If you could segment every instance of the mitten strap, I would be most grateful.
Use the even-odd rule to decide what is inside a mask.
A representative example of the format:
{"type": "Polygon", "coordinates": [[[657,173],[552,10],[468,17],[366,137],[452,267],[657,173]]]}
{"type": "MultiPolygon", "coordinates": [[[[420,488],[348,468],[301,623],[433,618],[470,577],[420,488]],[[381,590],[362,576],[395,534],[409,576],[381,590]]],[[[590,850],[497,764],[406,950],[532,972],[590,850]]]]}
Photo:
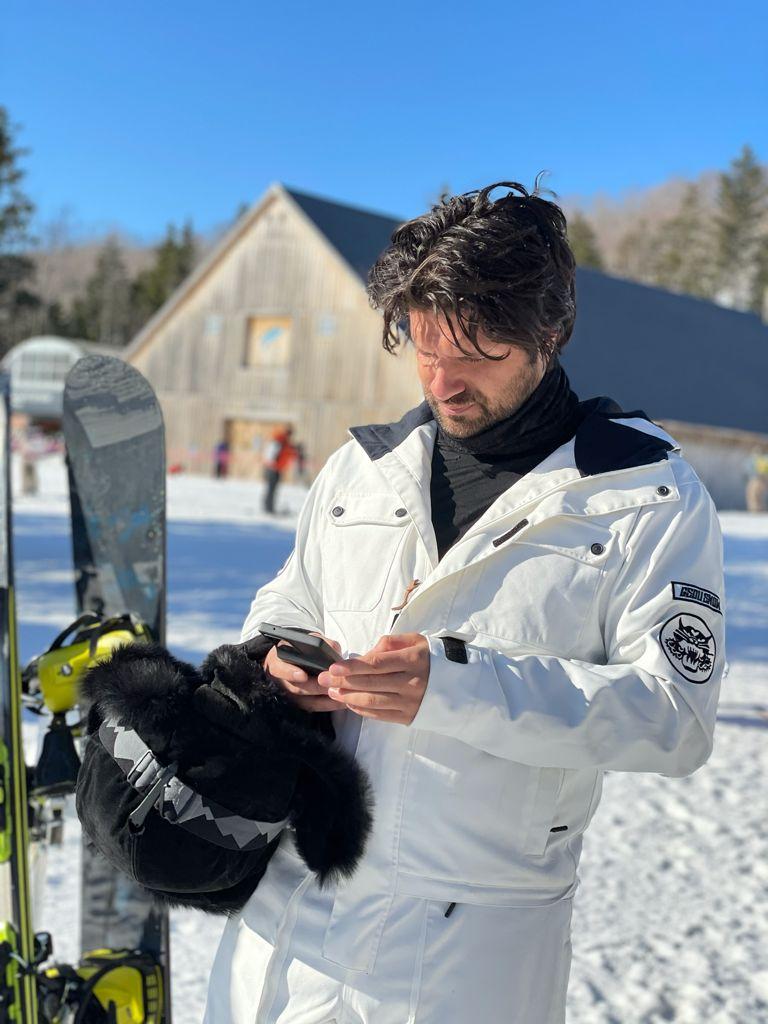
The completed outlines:
{"type": "Polygon", "coordinates": [[[288,818],[278,822],[261,822],[242,817],[212,800],[197,793],[174,774],[176,765],[162,765],[136,731],[125,727],[112,719],[102,721],[98,733],[100,741],[116,762],[133,788],[147,796],[130,816],[133,823],[140,828],[149,810],[154,806],[166,821],[178,825],[215,845],[228,849],[245,852],[265,846],[290,824],[288,818]]]}

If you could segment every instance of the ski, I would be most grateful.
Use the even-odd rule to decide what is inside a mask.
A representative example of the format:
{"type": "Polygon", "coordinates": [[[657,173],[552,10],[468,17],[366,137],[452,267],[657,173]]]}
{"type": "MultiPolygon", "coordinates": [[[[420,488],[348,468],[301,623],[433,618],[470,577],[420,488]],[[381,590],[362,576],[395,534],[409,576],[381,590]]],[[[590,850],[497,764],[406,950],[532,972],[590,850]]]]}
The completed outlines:
{"type": "Polygon", "coordinates": [[[0,1024],[37,1024],[37,998],[34,966],[36,962],[28,862],[29,845],[26,767],[23,745],[21,677],[18,664],[11,529],[10,418],[9,380],[5,374],[0,376],[0,568],[0,1024]]]}
{"type": "MultiPolygon", "coordinates": [[[[71,503],[73,554],[78,615],[90,614],[102,621],[127,616],[147,629],[154,640],[165,642],[165,452],[162,413],[150,385],[137,370],[116,357],[88,356],[78,361],[67,376],[64,393],[63,420],[71,503]]],[[[82,844],[81,948],[82,952],[132,950],[153,958],[161,966],[163,992],[152,999],[161,1006],[156,1020],[170,1024],[170,960],[168,912],[143,889],[115,871],[89,844],[82,844]]]]}

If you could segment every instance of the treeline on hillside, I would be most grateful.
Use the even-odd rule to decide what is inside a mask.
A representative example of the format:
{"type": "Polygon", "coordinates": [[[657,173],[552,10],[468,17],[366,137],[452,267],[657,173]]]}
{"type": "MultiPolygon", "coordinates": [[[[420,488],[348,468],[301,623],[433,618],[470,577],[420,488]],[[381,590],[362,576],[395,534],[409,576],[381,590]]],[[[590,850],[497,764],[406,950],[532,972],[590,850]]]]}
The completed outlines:
{"type": "Polygon", "coordinates": [[[569,215],[569,238],[579,264],[658,287],[707,299],[744,311],[751,311],[768,320],[768,174],[750,147],[746,145],[725,171],[717,174],[714,190],[698,182],[686,183],[676,209],[663,218],[639,216],[624,232],[610,251],[599,243],[599,231],[588,214],[578,209],[569,215]]]}
{"type": "Polygon", "coordinates": [[[108,237],[97,254],[93,271],[86,281],[82,291],[66,307],[59,301],[48,302],[41,311],[33,334],[51,333],[59,336],[90,340],[113,346],[123,346],[136,334],[194,267],[197,249],[191,224],[187,223],[179,230],[170,224],[163,239],[154,249],[151,263],[132,277],[128,272],[119,239],[115,236],[108,237]]]}
{"type": "Polygon", "coordinates": [[[98,251],[92,271],[75,294],[66,301],[51,295],[38,279],[39,240],[33,237],[31,223],[36,208],[22,189],[23,172],[19,160],[27,153],[15,144],[14,131],[5,108],[0,106],[0,355],[22,339],[33,335],[48,334],[100,342],[106,345],[123,346],[134,336],[194,267],[197,257],[197,246],[191,222],[180,228],[170,225],[144,266],[133,273],[129,272],[118,236],[108,236],[98,251]]]}

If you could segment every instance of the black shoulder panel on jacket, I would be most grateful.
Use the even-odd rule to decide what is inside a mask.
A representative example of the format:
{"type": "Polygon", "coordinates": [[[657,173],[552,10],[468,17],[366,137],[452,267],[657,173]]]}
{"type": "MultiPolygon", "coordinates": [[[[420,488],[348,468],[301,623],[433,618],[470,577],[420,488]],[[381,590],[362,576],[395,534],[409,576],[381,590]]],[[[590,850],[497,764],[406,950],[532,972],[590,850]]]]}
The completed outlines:
{"type": "Polygon", "coordinates": [[[576,465],[583,477],[664,461],[673,446],[662,439],[631,427],[614,421],[618,419],[638,418],[649,419],[643,411],[624,412],[613,400],[602,397],[580,403],[586,414],[578,427],[574,440],[574,457],[576,465]]]}
{"type": "Polygon", "coordinates": [[[433,419],[432,410],[425,400],[418,406],[408,411],[399,421],[388,424],[376,424],[351,427],[350,431],[372,460],[376,460],[395,448],[415,429],[433,419]]]}
{"type": "MultiPolygon", "coordinates": [[[[583,477],[663,461],[674,446],[655,436],[614,421],[618,419],[640,418],[650,421],[649,417],[641,410],[626,412],[611,398],[600,396],[580,403],[582,418],[574,439],[576,465],[583,477]]],[[[425,401],[409,411],[395,423],[354,426],[349,430],[373,461],[380,458],[400,445],[412,431],[434,419],[430,405],[425,401]]]]}

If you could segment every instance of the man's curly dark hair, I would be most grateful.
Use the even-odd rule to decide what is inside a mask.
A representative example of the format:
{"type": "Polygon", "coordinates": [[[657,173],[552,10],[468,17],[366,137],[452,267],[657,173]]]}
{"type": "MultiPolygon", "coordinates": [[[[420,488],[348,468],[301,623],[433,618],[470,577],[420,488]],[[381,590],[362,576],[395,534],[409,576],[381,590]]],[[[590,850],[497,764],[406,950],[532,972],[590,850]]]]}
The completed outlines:
{"type": "Polygon", "coordinates": [[[566,236],[566,219],[560,207],[540,196],[539,175],[531,194],[518,182],[500,182],[456,196],[443,195],[430,211],[399,226],[392,236],[391,245],[383,252],[369,273],[368,292],[371,304],[384,313],[383,347],[393,353],[402,340],[410,308],[426,310],[444,316],[453,340],[463,352],[460,335],[465,335],[484,357],[500,359],[506,356],[491,356],[478,345],[478,327],[489,339],[526,350],[532,364],[540,351],[549,365],[569,340],[575,319],[575,261],[566,236]],[[494,200],[490,194],[499,187],[509,191],[494,200]]]}

